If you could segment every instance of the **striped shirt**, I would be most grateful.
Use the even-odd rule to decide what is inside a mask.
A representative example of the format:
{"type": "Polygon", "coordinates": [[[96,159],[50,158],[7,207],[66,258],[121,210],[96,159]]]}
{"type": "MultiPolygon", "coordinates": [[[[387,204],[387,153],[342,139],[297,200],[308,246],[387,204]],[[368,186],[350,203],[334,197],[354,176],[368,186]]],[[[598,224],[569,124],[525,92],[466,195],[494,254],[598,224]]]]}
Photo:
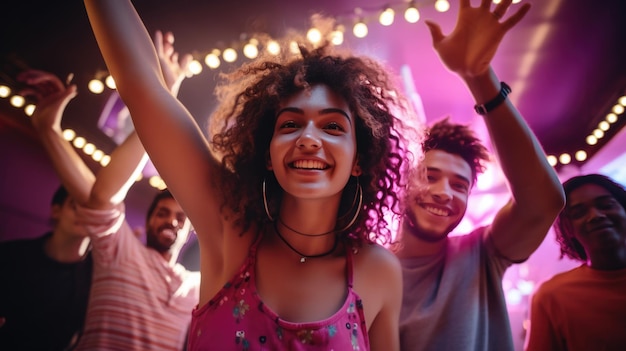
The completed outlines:
{"type": "Polygon", "coordinates": [[[187,271],[181,264],[170,265],[157,251],[145,246],[134,234],[125,219],[123,203],[116,208],[108,210],[96,210],[79,207],[78,212],[81,219],[88,223],[87,227],[92,238],[94,267],[92,284],[87,313],[85,328],[76,350],[182,350],[191,318],[191,311],[198,304],[200,273],[187,271]]]}

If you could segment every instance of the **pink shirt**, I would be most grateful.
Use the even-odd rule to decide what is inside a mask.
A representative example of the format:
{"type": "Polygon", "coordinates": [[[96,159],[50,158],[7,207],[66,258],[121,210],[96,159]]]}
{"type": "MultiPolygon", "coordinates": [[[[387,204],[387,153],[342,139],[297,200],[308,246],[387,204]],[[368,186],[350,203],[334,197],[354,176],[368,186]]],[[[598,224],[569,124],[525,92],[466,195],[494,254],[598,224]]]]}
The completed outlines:
{"type": "Polygon", "coordinates": [[[282,319],[266,305],[262,301],[256,290],[255,272],[256,252],[260,240],[257,240],[250,250],[249,256],[237,275],[230,280],[216,295],[211,301],[194,311],[189,335],[188,350],[244,350],[248,351],[265,350],[317,350],[332,351],[359,350],[364,351],[369,349],[369,344],[362,303],[357,293],[353,289],[352,268],[352,252],[348,250],[346,271],[348,286],[348,295],[343,305],[332,317],[321,321],[302,323],[293,323],[282,319]]]}
{"type": "Polygon", "coordinates": [[[79,207],[78,212],[80,217],[89,223],[88,228],[92,240],[94,265],[93,278],[87,313],[85,329],[76,350],[181,350],[184,345],[193,307],[198,304],[199,290],[199,273],[187,271],[181,264],[171,265],[156,251],[145,246],[134,234],[124,219],[124,205],[108,210],[95,210],[79,207]]]}

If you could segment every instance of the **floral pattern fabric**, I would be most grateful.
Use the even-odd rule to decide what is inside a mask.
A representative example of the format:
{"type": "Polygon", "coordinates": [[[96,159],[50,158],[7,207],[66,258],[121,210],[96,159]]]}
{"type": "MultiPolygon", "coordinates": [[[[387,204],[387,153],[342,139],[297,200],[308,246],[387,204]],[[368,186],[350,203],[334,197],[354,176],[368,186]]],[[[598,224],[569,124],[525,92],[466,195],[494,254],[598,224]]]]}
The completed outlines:
{"type": "Polygon", "coordinates": [[[255,277],[256,249],[260,240],[257,240],[250,250],[249,256],[237,275],[227,283],[215,297],[205,305],[194,310],[188,343],[188,350],[237,350],[245,351],[278,350],[300,351],[329,350],[343,351],[350,350],[367,351],[369,347],[362,302],[352,287],[352,253],[348,250],[346,271],[348,286],[348,295],[343,305],[333,316],[321,321],[302,323],[293,323],[282,319],[266,305],[262,301],[256,291],[255,277]]]}

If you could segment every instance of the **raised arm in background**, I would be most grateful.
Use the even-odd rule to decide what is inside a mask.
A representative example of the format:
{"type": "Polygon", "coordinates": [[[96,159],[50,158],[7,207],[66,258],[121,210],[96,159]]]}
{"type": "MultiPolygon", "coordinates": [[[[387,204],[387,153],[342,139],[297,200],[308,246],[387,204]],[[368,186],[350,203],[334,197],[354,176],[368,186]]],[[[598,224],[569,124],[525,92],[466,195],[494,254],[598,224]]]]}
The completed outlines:
{"type": "MultiPolygon", "coordinates": [[[[484,119],[501,166],[511,191],[511,198],[507,204],[498,211],[490,229],[486,232],[501,255],[515,262],[525,260],[540,245],[554,220],[564,205],[564,194],[556,173],[548,162],[540,144],[522,116],[508,98],[503,103],[486,114],[484,119]]],[[[505,20],[501,21],[512,1],[508,0],[501,1],[492,12],[490,0],[481,0],[479,7],[472,7],[469,0],[461,0],[457,26],[448,36],[443,35],[439,26],[431,21],[426,22],[432,34],[434,47],[446,67],[460,76],[478,104],[484,104],[500,94],[501,84],[490,64],[504,35],[521,20],[530,8],[530,4],[525,4],[515,13],[505,20]]]]}

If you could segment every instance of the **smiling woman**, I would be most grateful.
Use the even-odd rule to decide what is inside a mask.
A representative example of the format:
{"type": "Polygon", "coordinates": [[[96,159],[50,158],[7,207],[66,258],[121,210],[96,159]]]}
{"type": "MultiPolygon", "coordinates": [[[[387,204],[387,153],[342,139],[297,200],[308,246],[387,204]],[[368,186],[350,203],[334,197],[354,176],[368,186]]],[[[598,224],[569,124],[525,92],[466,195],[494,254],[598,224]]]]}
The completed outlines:
{"type": "Polygon", "coordinates": [[[315,47],[298,34],[285,39],[283,49],[292,41],[300,43],[298,53],[286,51],[277,56],[266,53],[219,81],[216,90],[219,104],[210,121],[210,140],[206,140],[187,110],[163,88],[158,72],[151,68],[159,64],[148,36],[130,1],[86,1],[87,11],[102,52],[133,119],[134,125],[156,167],[194,225],[200,245],[203,277],[199,304],[193,315],[188,347],[192,350],[209,348],[231,349],[239,345],[252,349],[349,349],[398,350],[398,324],[401,288],[400,267],[396,257],[376,242],[389,243],[392,236],[385,215],[398,209],[406,156],[403,122],[389,111],[398,111],[403,117],[412,116],[386,68],[374,60],[339,51],[327,41],[315,47]],[[178,170],[193,165],[187,173],[178,170]]]}

